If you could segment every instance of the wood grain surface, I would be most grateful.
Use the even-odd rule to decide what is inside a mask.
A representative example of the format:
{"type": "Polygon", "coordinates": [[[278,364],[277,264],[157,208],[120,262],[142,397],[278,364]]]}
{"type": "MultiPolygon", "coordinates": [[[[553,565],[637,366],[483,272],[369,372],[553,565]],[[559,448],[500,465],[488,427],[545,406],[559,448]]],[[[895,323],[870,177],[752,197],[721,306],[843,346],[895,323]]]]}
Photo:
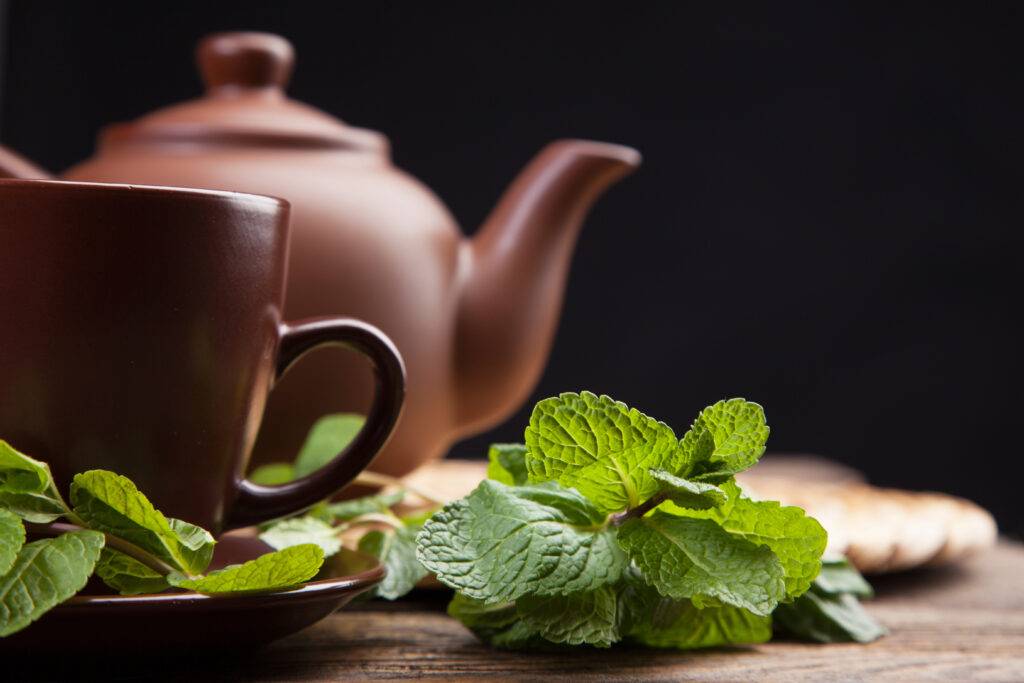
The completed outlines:
{"type": "Polygon", "coordinates": [[[1024,681],[1024,546],[1006,542],[963,565],[880,577],[876,580],[877,598],[869,604],[870,612],[890,628],[892,634],[870,645],[821,645],[775,642],[759,646],[700,652],[680,652],[618,647],[607,650],[586,649],[550,654],[528,654],[497,651],[479,644],[463,627],[443,613],[444,599],[421,595],[400,603],[368,603],[338,614],[298,635],[273,644],[244,667],[244,673],[263,680],[306,681],[435,677],[442,680],[494,677],[529,680],[787,680],[975,680],[1024,681]]]}
{"type": "Polygon", "coordinates": [[[459,624],[444,614],[447,595],[434,591],[418,591],[395,603],[376,601],[353,605],[305,631],[260,649],[216,655],[163,651],[149,656],[128,652],[89,658],[57,650],[54,657],[25,657],[32,669],[5,669],[2,680],[61,680],[322,681],[429,679],[439,680],[648,681],[722,680],[813,681],[871,680],[1024,681],[1024,545],[1005,540],[991,550],[962,564],[887,575],[875,580],[878,597],[867,608],[890,629],[892,634],[870,645],[819,645],[784,642],[699,652],[652,650],[620,645],[608,650],[583,648],[555,653],[516,653],[493,650],[479,643],[459,624]]]}
{"type": "MultiPolygon", "coordinates": [[[[867,604],[868,610],[891,630],[890,635],[872,644],[819,645],[778,641],[762,645],[691,652],[656,650],[620,645],[607,650],[580,648],[552,653],[506,652],[485,647],[444,612],[448,591],[418,590],[398,602],[366,601],[352,605],[302,632],[265,647],[227,653],[169,652],[154,642],[154,653],[122,652],[90,656],[69,653],[66,643],[51,657],[27,656],[14,663],[5,661],[0,681],[47,680],[335,681],[426,679],[442,680],[645,681],[723,680],[812,681],[873,680],[1024,681],[1024,544],[1003,540],[996,546],[958,563],[871,577],[879,597],[867,604]]],[[[826,480],[857,480],[849,472],[828,471],[826,480]]],[[[450,486],[464,486],[452,477],[450,486]]]]}

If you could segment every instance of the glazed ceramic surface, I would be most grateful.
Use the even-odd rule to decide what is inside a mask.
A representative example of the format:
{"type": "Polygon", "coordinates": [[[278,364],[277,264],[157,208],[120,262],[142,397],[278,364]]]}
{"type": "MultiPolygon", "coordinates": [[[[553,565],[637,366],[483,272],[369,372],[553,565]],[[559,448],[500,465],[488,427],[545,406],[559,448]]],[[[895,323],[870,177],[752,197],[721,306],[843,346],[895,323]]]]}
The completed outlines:
{"type": "MultiPolygon", "coordinates": [[[[243,191],[285,197],[293,206],[293,234],[287,315],[300,317],[341,313],[367,320],[391,336],[404,356],[408,372],[407,405],[394,436],[372,468],[400,476],[425,461],[442,456],[455,440],[492,426],[514,411],[532,390],[545,364],[560,312],[567,272],[579,229],[591,205],[611,185],[637,167],[641,156],[629,147],[569,139],[553,143],[538,154],[513,182],[472,241],[465,239],[448,210],[428,188],[390,163],[387,140],[379,133],[350,126],[284,95],[293,60],[292,46],[279,36],[234,32],[211,36],[200,44],[197,57],[207,89],[205,96],[105,130],[96,157],[67,171],[68,178],[109,182],[140,182],[243,191]]],[[[373,380],[361,359],[346,354],[318,354],[283,380],[271,399],[255,453],[258,461],[291,459],[315,418],[337,411],[365,412],[373,380]]],[[[27,162],[8,153],[0,156],[0,170],[24,177],[42,173],[27,162]]]]}
{"type": "MultiPolygon", "coordinates": [[[[378,583],[384,576],[384,568],[375,559],[348,549],[327,559],[317,578],[293,589],[257,594],[221,596],[206,596],[191,592],[128,596],[105,593],[98,589],[71,598],[19,633],[0,640],[0,652],[29,649],[46,649],[60,642],[61,651],[89,649],[94,654],[109,651],[134,654],[151,650],[169,653],[168,648],[183,647],[189,652],[256,646],[299,631],[326,617],[378,583]]],[[[257,538],[227,536],[220,539],[210,569],[215,569],[253,559],[273,550],[257,538]]]]}
{"type": "Polygon", "coordinates": [[[64,493],[73,474],[95,468],[109,469],[132,479],[160,510],[213,531],[269,519],[312,505],[347,484],[379,452],[399,414],[403,389],[402,365],[389,340],[371,326],[351,319],[319,318],[288,325],[282,322],[288,231],[288,205],[281,200],[242,194],[64,182],[1,180],[0,185],[0,436],[18,449],[48,463],[64,493]],[[268,393],[278,377],[308,349],[327,343],[345,345],[368,358],[377,371],[378,386],[369,424],[346,451],[314,475],[281,487],[259,487],[243,478],[268,393]]]}

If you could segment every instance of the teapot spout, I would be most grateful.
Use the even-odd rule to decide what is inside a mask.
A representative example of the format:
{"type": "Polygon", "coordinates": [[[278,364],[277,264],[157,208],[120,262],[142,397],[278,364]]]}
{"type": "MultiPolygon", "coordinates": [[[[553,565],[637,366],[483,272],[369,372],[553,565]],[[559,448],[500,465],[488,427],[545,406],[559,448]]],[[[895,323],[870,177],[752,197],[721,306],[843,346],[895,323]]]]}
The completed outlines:
{"type": "Polygon", "coordinates": [[[35,179],[47,179],[51,177],[51,174],[24,158],[10,150],[0,145],[0,178],[35,179]]]}
{"type": "Polygon", "coordinates": [[[458,435],[485,429],[503,419],[526,399],[542,372],[556,329],[572,254],[580,228],[591,206],[608,187],[634,170],[642,160],[639,152],[629,147],[582,140],[560,140],[542,150],[514,180],[474,239],[464,242],[460,256],[460,298],[457,319],[455,359],[456,364],[458,435]]]}

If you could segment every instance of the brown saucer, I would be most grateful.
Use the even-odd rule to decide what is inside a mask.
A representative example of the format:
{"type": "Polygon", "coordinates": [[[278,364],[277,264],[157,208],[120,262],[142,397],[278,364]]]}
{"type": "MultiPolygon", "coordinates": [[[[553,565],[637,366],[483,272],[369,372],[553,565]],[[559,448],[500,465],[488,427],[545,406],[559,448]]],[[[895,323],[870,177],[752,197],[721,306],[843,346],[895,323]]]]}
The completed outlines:
{"type": "MultiPolygon", "coordinates": [[[[101,649],[125,652],[183,646],[192,651],[259,645],[299,631],[321,620],[382,580],[386,571],[375,559],[348,549],[327,559],[317,578],[294,589],[260,594],[212,597],[190,592],[130,596],[90,593],[93,583],[82,593],[63,603],[17,634],[0,640],[0,653],[26,648],[101,649]]],[[[217,545],[211,570],[246,561],[273,550],[255,537],[225,535],[217,545]]]]}

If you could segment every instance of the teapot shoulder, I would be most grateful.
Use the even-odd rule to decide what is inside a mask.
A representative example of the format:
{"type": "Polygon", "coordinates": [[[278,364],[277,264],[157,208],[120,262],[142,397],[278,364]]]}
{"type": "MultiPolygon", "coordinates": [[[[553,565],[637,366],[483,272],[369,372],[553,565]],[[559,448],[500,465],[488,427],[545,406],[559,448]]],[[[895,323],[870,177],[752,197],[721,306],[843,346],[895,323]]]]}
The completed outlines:
{"type": "Polygon", "coordinates": [[[100,182],[117,182],[228,190],[280,197],[290,201],[294,218],[347,226],[349,230],[388,231],[387,238],[424,238],[456,246],[460,235],[455,219],[434,192],[419,180],[393,165],[384,157],[329,153],[324,154],[301,151],[266,153],[209,152],[199,155],[166,153],[146,154],[129,153],[101,155],[73,167],[64,174],[64,179],[100,182]]]}

